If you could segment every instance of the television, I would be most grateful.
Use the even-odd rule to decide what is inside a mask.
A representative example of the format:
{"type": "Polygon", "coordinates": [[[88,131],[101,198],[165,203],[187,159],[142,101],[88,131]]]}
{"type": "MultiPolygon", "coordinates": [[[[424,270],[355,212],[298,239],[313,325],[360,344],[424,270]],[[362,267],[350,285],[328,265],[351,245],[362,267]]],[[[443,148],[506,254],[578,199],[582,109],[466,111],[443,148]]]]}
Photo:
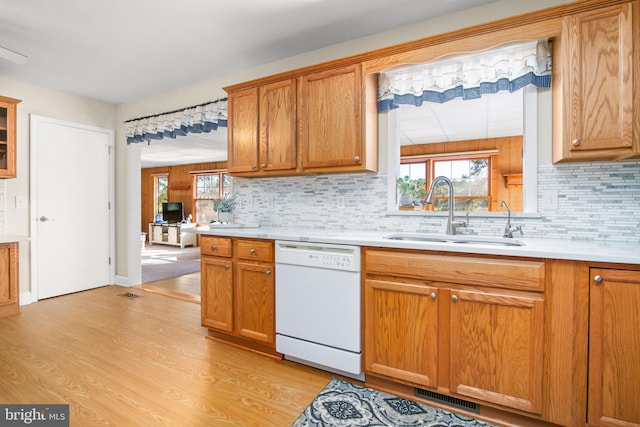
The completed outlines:
{"type": "Polygon", "coordinates": [[[171,223],[175,223],[183,221],[184,217],[183,202],[162,202],[162,218],[164,222],[171,223]]]}

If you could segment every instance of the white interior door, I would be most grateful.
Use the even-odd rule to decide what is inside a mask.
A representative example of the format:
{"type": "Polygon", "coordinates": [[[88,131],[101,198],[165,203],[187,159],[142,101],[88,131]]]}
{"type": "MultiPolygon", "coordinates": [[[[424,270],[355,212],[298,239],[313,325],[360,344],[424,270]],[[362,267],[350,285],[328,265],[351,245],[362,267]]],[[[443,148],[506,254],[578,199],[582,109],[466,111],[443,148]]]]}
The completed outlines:
{"type": "Polygon", "coordinates": [[[111,207],[113,201],[112,178],[113,164],[112,159],[113,131],[32,115],[31,120],[31,172],[32,242],[32,291],[38,299],[46,298],[107,285],[113,282],[113,268],[111,264],[114,234],[111,207]]]}

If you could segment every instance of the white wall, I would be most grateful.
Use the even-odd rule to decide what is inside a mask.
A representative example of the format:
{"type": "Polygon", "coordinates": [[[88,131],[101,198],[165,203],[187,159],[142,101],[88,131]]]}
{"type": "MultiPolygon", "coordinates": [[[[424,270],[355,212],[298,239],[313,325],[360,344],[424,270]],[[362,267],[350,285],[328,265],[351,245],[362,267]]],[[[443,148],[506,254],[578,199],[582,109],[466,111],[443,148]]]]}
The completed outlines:
{"type": "MultiPolygon", "coordinates": [[[[116,121],[116,107],[110,104],[97,101],[6,78],[0,76],[0,94],[22,100],[17,109],[17,178],[4,180],[6,199],[0,205],[0,210],[4,211],[4,230],[0,230],[6,233],[24,236],[30,236],[30,208],[16,208],[16,197],[26,197],[29,201],[30,191],[30,113],[100,127],[114,129],[116,121]]],[[[20,293],[30,292],[30,246],[29,242],[22,242],[19,249],[19,273],[20,293]]],[[[64,187],[60,189],[61,193],[65,191],[64,187]]]]}

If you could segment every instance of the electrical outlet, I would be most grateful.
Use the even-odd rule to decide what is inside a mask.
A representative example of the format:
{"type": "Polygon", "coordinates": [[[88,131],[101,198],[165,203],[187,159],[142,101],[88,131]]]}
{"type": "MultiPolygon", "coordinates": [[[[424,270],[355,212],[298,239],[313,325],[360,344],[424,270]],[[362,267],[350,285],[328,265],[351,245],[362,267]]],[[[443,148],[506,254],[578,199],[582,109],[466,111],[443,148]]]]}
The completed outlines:
{"type": "Polygon", "coordinates": [[[558,210],[558,197],[559,193],[558,190],[543,190],[542,195],[542,206],[543,210],[558,210]]]}

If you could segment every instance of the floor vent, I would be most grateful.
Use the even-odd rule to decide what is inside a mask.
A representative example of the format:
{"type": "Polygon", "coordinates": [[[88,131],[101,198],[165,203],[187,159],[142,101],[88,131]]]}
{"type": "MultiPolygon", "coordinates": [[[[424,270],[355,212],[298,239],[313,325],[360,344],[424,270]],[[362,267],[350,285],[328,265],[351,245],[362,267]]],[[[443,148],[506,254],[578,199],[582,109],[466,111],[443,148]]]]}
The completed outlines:
{"type": "Polygon", "coordinates": [[[438,393],[418,388],[414,388],[414,392],[416,396],[435,402],[444,404],[475,413],[480,413],[480,407],[477,403],[471,402],[457,398],[452,397],[438,393]]]}
{"type": "Polygon", "coordinates": [[[117,295],[122,296],[127,298],[130,299],[135,299],[141,297],[141,295],[136,294],[129,292],[125,292],[127,293],[119,294],[117,295]]]}

